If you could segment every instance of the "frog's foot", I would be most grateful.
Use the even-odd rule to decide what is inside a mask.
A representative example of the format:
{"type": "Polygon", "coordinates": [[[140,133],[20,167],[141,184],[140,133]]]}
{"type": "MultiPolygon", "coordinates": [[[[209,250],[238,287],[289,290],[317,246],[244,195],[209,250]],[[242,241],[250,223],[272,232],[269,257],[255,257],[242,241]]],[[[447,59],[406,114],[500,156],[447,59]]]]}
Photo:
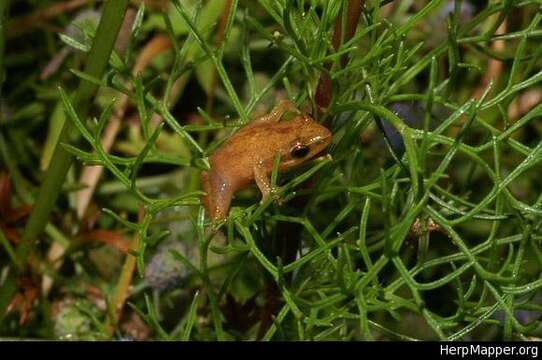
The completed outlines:
{"type": "Polygon", "coordinates": [[[279,193],[280,188],[278,187],[272,187],[270,194],[270,196],[273,202],[277,203],[280,207],[283,203],[283,200],[281,195],[279,193]]]}
{"type": "Polygon", "coordinates": [[[262,192],[262,198],[260,202],[261,203],[266,202],[264,201],[270,200],[273,202],[277,203],[279,206],[282,205],[282,198],[279,193],[280,188],[278,187],[270,187],[267,192],[262,192]]]}

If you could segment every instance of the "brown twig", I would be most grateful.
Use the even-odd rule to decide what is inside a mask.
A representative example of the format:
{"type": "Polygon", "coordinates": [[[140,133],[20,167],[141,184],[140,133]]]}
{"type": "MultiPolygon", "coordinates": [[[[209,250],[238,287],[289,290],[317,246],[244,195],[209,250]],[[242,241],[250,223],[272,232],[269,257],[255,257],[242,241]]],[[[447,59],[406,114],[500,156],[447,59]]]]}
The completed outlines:
{"type": "MultiPolygon", "coordinates": [[[[332,45],[334,50],[337,51],[343,43],[349,41],[354,36],[364,5],[364,0],[350,0],[348,3],[348,8],[346,14],[346,18],[345,35],[342,34],[343,22],[342,16],[339,15],[336,20],[332,40],[332,45]]],[[[328,73],[324,71],[321,75],[316,89],[315,100],[320,112],[324,113],[327,109],[331,101],[333,91],[333,87],[331,79],[328,73]]],[[[348,59],[348,55],[343,55],[341,58],[341,65],[342,67],[346,66],[348,59]]],[[[323,65],[327,70],[331,70],[332,62],[328,62],[323,65]]]]}
{"type": "MultiPolygon", "coordinates": [[[[104,0],[71,0],[49,6],[38,10],[28,15],[9,21],[7,27],[8,30],[6,36],[9,39],[17,36],[21,34],[33,31],[38,27],[50,28],[45,22],[50,19],[54,18],[59,15],[74,11],[92,2],[104,0]]],[[[167,0],[131,0],[130,3],[138,7],[143,1],[149,7],[155,9],[162,9],[166,7],[168,3],[167,0]]]]}
{"type": "Polygon", "coordinates": [[[510,121],[514,121],[524,115],[528,112],[535,106],[542,103],[542,88],[536,87],[538,88],[529,89],[522,93],[511,102],[508,109],[508,117],[510,121]]]}
{"type": "Polygon", "coordinates": [[[74,11],[82,7],[90,2],[89,0],[71,0],[49,6],[49,7],[40,9],[30,14],[23,17],[14,19],[8,22],[7,28],[8,30],[6,35],[8,39],[16,36],[22,33],[33,31],[37,26],[41,26],[47,20],[62,14],[74,11]]]}
{"type": "MultiPolygon", "coordinates": [[[[109,336],[113,335],[115,327],[120,319],[125,302],[129,295],[131,283],[136,266],[136,257],[129,253],[126,256],[111,304],[111,308],[107,318],[106,329],[109,336]]],[[[136,252],[139,248],[140,241],[139,234],[136,233],[133,238],[130,245],[130,250],[136,252]]],[[[140,207],[138,214],[138,222],[142,221],[144,212],[143,207],[140,207]]]]}
{"type": "Polygon", "coordinates": [[[266,331],[270,328],[273,322],[273,319],[278,310],[280,306],[280,292],[277,285],[274,281],[269,281],[267,286],[265,295],[266,301],[264,305],[261,310],[260,320],[260,324],[257,335],[257,340],[261,340],[265,335],[266,331]]]}
{"type": "MultiPolygon", "coordinates": [[[[473,97],[477,99],[481,97],[486,90],[487,87],[491,81],[499,78],[502,73],[503,69],[503,62],[500,60],[491,57],[488,61],[487,69],[482,78],[479,85],[474,92],[473,97]]],[[[505,46],[505,40],[495,40],[491,46],[492,51],[500,53],[504,50],[505,46]]],[[[505,19],[500,25],[494,35],[501,35],[506,33],[507,29],[507,23],[505,19]]]]}
{"type": "Polygon", "coordinates": [[[129,243],[121,233],[116,231],[100,229],[96,229],[83,233],[82,236],[84,241],[89,241],[100,242],[108,245],[118,250],[123,253],[127,253],[129,249],[129,243]]]}
{"type": "MultiPolygon", "coordinates": [[[[348,9],[346,15],[346,22],[345,33],[343,37],[342,30],[342,21],[341,17],[338,17],[335,26],[333,38],[333,44],[334,50],[338,50],[340,46],[344,43],[349,41],[354,35],[356,31],[357,27],[362,11],[364,4],[364,0],[350,0],[348,3],[348,9]]],[[[348,59],[347,55],[343,55],[341,58],[341,66],[344,67],[346,66],[348,59]]]]}

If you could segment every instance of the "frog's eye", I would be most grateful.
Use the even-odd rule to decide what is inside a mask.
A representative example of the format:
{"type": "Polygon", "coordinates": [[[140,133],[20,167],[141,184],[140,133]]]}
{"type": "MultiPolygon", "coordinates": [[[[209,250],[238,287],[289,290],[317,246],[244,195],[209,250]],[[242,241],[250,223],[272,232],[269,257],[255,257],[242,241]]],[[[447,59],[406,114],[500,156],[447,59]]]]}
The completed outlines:
{"type": "Polygon", "coordinates": [[[290,151],[290,155],[294,158],[300,159],[303,158],[309,154],[309,147],[304,145],[295,145],[290,151]]]}

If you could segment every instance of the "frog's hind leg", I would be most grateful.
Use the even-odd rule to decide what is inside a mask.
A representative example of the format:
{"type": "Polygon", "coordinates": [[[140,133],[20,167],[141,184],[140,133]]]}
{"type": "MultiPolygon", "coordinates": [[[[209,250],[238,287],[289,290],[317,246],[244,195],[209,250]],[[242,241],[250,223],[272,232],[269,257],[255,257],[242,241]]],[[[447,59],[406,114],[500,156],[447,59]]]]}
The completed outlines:
{"type": "Polygon", "coordinates": [[[208,213],[212,221],[217,221],[225,219],[228,213],[233,193],[232,185],[224,178],[213,171],[203,172],[202,173],[200,178],[203,191],[208,195],[202,196],[201,201],[208,213]]]}
{"type": "Polygon", "coordinates": [[[289,113],[296,114],[300,114],[300,112],[297,108],[295,104],[289,100],[280,100],[275,106],[269,113],[248,122],[245,126],[238,130],[238,134],[252,129],[259,126],[272,122],[277,122],[281,120],[284,114],[289,113]]]}
{"type": "Polygon", "coordinates": [[[280,100],[268,114],[264,115],[257,119],[250,122],[249,125],[256,125],[269,122],[276,122],[280,121],[284,114],[289,112],[296,113],[300,113],[296,106],[292,101],[288,100],[280,100]]]}
{"type": "Polygon", "coordinates": [[[288,100],[280,100],[274,107],[270,113],[267,115],[274,121],[279,121],[283,116],[285,114],[289,112],[298,113],[296,114],[300,113],[300,112],[296,106],[292,101],[288,100]]]}

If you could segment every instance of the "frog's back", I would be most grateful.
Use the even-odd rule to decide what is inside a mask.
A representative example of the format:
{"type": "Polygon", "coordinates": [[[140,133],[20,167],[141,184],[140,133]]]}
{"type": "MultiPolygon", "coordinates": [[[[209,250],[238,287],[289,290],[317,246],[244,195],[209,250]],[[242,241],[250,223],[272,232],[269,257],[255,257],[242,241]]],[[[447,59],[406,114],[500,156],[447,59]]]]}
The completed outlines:
{"type": "Polygon", "coordinates": [[[260,160],[274,157],[277,151],[285,151],[290,144],[295,140],[298,130],[298,126],[292,122],[283,122],[285,123],[262,124],[249,126],[242,128],[224,143],[223,146],[214,153],[221,156],[226,155],[232,159],[239,158],[255,158],[260,160]]]}
{"type": "Polygon", "coordinates": [[[211,167],[217,171],[232,179],[232,182],[240,182],[239,186],[243,186],[253,178],[253,168],[257,165],[263,166],[267,169],[272,163],[274,158],[278,152],[283,153],[287,150],[291,138],[295,133],[295,128],[294,124],[288,124],[274,123],[273,126],[263,123],[242,128],[231,137],[210,157],[211,167]]]}

